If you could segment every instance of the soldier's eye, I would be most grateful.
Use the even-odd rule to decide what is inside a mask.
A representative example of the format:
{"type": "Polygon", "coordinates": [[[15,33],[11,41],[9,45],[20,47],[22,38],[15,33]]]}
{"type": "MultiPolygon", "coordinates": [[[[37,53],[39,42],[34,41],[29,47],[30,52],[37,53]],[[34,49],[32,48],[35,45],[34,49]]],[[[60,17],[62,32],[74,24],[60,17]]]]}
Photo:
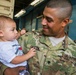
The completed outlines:
{"type": "Polygon", "coordinates": [[[52,18],[46,17],[47,22],[53,22],[52,18]]]}
{"type": "Polygon", "coordinates": [[[48,23],[53,22],[53,19],[47,16],[44,16],[43,14],[42,18],[47,20],[47,22],[50,22],[48,23]]]}

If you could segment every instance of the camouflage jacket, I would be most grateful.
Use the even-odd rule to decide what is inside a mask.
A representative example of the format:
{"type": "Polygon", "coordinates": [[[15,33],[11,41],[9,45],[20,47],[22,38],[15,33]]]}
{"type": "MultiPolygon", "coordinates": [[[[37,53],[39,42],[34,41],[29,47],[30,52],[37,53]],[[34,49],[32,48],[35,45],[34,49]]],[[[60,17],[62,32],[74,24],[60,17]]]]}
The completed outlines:
{"type": "Polygon", "coordinates": [[[61,42],[57,45],[56,46],[52,46],[52,45],[48,37],[43,35],[39,32],[31,32],[30,34],[30,32],[26,34],[19,38],[19,42],[21,45],[23,49],[24,53],[28,53],[27,52],[30,48],[31,46],[35,46],[39,49],[36,50],[36,56],[35,56],[32,58],[28,60],[30,73],[32,75],[76,75],[76,45],[70,38],[66,36],[65,40],[61,42]]]}

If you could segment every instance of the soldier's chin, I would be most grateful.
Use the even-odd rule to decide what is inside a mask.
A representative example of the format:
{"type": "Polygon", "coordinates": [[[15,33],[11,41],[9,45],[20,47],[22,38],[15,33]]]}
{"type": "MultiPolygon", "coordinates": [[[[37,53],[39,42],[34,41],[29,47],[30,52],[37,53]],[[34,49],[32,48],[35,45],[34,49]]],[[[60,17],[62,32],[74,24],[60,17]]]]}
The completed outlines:
{"type": "Polygon", "coordinates": [[[42,33],[47,36],[49,36],[49,33],[43,30],[42,33]]]}

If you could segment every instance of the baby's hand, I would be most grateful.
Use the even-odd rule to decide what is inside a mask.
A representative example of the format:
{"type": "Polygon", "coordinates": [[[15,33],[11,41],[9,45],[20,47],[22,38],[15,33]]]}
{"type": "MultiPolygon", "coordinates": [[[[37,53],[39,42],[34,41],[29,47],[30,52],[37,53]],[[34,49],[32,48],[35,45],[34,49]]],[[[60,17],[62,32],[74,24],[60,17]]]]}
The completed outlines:
{"type": "Polygon", "coordinates": [[[36,50],[33,48],[31,48],[28,53],[27,53],[30,58],[36,55],[36,50]]]}
{"type": "Polygon", "coordinates": [[[23,28],[20,33],[20,35],[24,35],[26,32],[25,28],[24,30],[23,28]]]}

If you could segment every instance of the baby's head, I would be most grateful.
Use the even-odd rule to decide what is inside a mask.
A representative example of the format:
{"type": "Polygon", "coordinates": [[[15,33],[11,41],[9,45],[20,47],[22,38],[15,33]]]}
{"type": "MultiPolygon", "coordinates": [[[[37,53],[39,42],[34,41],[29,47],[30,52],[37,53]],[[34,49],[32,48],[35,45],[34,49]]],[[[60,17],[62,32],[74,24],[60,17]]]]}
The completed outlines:
{"type": "Polygon", "coordinates": [[[0,15],[0,30],[4,28],[7,24],[5,23],[11,23],[9,22],[15,23],[13,19],[9,17],[2,15],[0,15]]]}
{"type": "Polygon", "coordinates": [[[16,35],[17,37],[16,25],[15,21],[11,18],[6,16],[0,15],[0,39],[8,41],[11,40],[15,39],[16,35]]]}

